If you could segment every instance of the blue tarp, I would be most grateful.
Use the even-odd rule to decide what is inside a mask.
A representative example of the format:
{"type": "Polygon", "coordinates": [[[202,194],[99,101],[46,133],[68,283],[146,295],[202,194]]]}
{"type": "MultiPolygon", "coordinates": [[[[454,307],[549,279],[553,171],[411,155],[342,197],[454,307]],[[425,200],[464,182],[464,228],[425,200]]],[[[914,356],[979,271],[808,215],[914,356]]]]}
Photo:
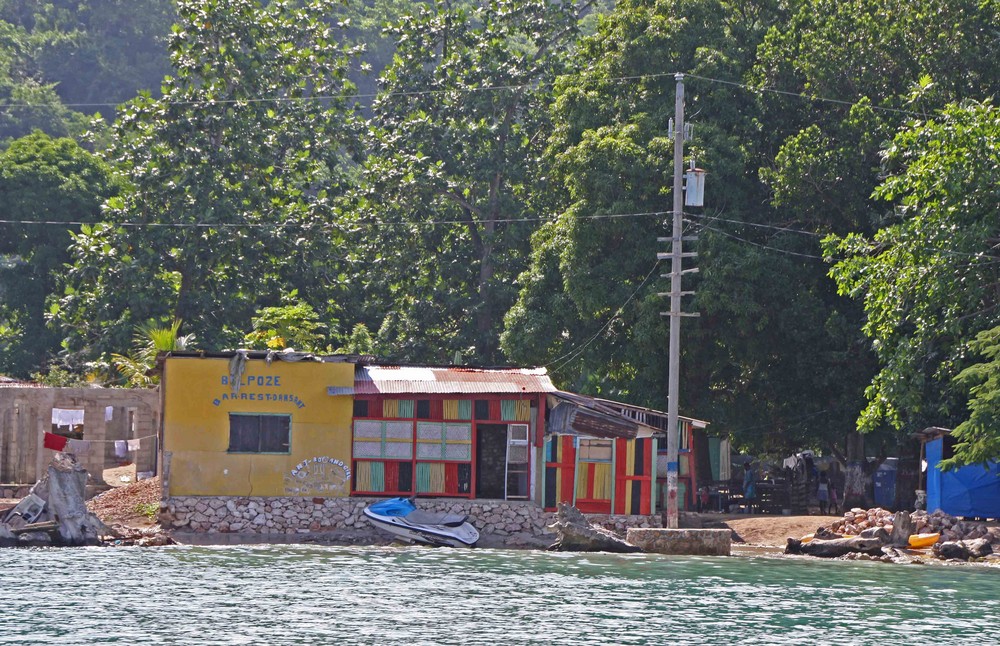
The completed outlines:
{"type": "Polygon", "coordinates": [[[988,463],[985,468],[981,465],[972,465],[944,472],[938,470],[938,465],[942,458],[943,448],[943,438],[938,438],[926,444],[925,452],[927,463],[927,510],[932,512],[938,509],[955,516],[990,518],[1000,518],[1000,463],[994,462],[988,463]]]}

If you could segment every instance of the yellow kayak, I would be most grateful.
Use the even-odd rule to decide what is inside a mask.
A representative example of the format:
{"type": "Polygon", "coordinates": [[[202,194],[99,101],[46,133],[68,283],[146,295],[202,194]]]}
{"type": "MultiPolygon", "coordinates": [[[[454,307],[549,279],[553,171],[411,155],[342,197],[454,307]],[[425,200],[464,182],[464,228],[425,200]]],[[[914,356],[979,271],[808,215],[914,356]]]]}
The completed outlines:
{"type": "Polygon", "coordinates": [[[936,543],[940,537],[940,533],[927,533],[923,534],[914,534],[909,537],[909,547],[912,549],[919,549],[929,547],[936,543]]]}

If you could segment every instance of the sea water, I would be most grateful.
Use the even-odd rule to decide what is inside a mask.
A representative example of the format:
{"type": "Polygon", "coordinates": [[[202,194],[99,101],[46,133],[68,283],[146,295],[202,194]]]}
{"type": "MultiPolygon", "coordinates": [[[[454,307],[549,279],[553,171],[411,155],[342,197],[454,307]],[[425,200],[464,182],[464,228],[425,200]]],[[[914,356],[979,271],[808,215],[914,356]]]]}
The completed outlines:
{"type": "Polygon", "coordinates": [[[769,557],[675,557],[492,550],[459,550],[413,547],[283,546],[43,549],[0,549],[0,644],[544,644],[1000,644],[1000,569],[984,567],[916,566],[769,557]]]}

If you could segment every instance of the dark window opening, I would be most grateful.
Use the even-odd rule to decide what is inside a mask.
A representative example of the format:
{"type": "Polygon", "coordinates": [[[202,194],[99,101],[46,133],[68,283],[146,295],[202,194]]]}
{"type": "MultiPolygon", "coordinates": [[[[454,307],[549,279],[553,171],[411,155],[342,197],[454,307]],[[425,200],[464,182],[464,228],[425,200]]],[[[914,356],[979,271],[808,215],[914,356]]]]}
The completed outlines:
{"type": "Polygon", "coordinates": [[[355,399],[353,405],[353,417],[369,417],[369,400],[363,400],[355,399]]]}
{"type": "Polygon", "coordinates": [[[416,404],[416,417],[419,419],[431,419],[431,411],[430,400],[418,400],[416,404]]]}
{"type": "Polygon", "coordinates": [[[230,438],[228,452],[233,453],[282,453],[286,454],[290,452],[290,415],[265,415],[239,414],[229,413],[230,427],[230,438]]]}
{"type": "Polygon", "coordinates": [[[490,420],[489,407],[489,400],[475,400],[475,420],[490,420]]]}

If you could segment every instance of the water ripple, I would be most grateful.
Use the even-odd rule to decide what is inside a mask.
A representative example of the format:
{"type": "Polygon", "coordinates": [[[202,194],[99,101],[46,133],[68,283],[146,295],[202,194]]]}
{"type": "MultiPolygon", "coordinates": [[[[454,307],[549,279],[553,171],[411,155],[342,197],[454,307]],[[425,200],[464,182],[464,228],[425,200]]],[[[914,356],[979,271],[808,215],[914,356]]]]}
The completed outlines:
{"type": "Polygon", "coordinates": [[[157,549],[42,549],[0,550],[0,644],[405,644],[658,644],[668,642],[720,644],[812,644],[820,638],[839,645],[882,642],[997,643],[1000,637],[1000,569],[912,567],[789,559],[681,557],[384,547],[255,546],[218,548],[176,547],[157,549]]]}

